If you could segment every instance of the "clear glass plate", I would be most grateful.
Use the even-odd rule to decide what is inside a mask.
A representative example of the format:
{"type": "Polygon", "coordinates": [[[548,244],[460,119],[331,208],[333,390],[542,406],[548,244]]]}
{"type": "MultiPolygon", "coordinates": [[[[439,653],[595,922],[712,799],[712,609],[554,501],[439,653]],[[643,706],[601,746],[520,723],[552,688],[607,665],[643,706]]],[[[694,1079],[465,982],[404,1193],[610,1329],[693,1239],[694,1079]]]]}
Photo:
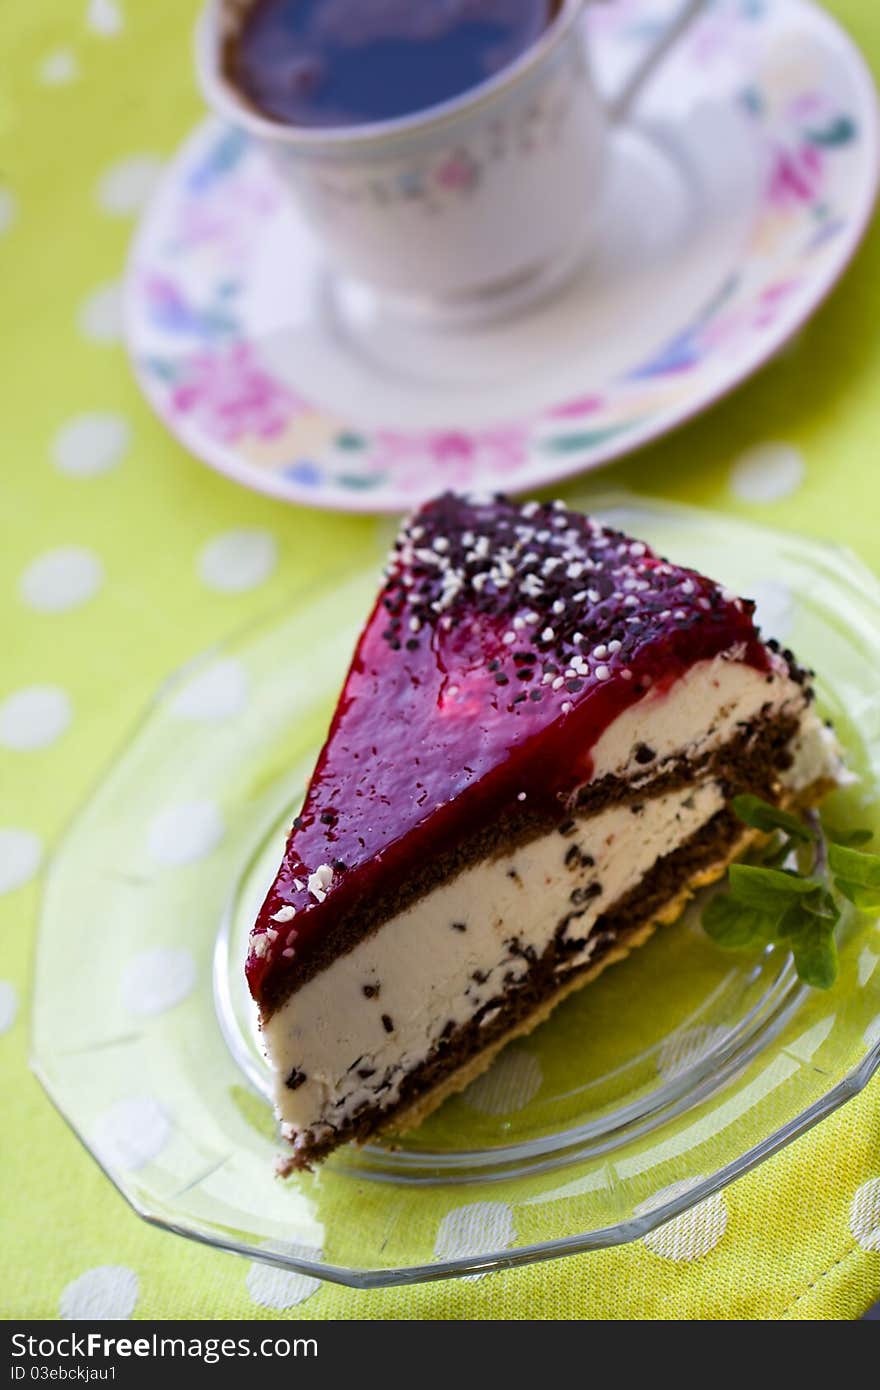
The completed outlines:
{"type": "MultiPolygon", "coordinates": [[[[160,689],[144,720],[62,845],[48,877],[40,926],[32,1062],[49,1094],[120,1192],[145,1219],[209,1244],[359,1287],[474,1273],[633,1240],[708,1197],[810,1127],[862,1087],[880,1062],[880,936],[876,920],[854,914],[843,924],[840,981],[827,995],[803,990],[778,951],[755,957],[724,954],[705,938],[693,913],[565,1003],[527,1039],[507,1047],[489,1072],[396,1145],[343,1148],[318,1171],[282,1183],[273,1173],[277,1142],[252,1008],[242,978],[244,942],[317,752],[358,630],[375,591],[376,573],[346,573],[183,669],[160,689]]],[[[763,624],[816,667],[821,708],[834,720],[859,781],[836,796],[835,819],[874,823],[880,753],[880,585],[850,554],[827,545],[702,512],[629,498],[588,499],[592,510],[758,599],[763,624]]]]}

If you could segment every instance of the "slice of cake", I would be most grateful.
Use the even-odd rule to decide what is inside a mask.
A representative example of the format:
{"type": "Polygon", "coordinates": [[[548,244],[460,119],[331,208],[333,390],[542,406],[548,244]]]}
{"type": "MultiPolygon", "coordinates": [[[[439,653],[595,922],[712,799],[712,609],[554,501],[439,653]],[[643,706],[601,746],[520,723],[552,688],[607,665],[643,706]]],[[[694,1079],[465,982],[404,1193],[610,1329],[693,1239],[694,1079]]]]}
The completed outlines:
{"type": "Polygon", "coordinates": [[[693,889],[718,877],[751,836],[728,808],[733,795],[747,791],[778,803],[817,801],[835,774],[833,743],[814,711],[808,679],[789,654],[760,639],[751,604],[699,574],[664,561],[645,545],[563,506],[445,496],[424,506],[406,525],[395,546],[382,590],[360,640],[303,805],[290,833],[285,858],[251,935],[246,975],[259,1008],[283,1134],[294,1147],[286,1168],[305,1167],[346,1141],[412,1125],[486,1066],[504,1043],[544,1019],[557,1001],[679,914],[693,889]]]}

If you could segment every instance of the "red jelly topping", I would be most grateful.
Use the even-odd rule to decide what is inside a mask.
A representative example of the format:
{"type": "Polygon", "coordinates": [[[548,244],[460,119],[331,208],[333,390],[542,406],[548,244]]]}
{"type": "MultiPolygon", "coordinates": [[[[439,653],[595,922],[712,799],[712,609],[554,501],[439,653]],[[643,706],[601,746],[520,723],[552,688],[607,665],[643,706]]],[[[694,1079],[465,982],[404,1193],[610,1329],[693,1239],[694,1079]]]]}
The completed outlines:
{"type": "Polygon", "coordinates": [[[567,801],[591,776],[591,750],[609,724],[649,690],[664,690],[695,663],[739,645],[738,658],[764,671],[769,659],[752,621],[753,606],[693,571],[669,564],[644,545],[559,504],[516,503],[504,497],[477,500],[446,494],[415,513],[397,541],[379,597],[361,637],[303,806],[289,837],[285,858],[252,934],[247,974],[255,999],[295,976],[323,928],[341,909],[401,887],[413,863],[454,845],[519,802],[564,818],[567,801]]]}

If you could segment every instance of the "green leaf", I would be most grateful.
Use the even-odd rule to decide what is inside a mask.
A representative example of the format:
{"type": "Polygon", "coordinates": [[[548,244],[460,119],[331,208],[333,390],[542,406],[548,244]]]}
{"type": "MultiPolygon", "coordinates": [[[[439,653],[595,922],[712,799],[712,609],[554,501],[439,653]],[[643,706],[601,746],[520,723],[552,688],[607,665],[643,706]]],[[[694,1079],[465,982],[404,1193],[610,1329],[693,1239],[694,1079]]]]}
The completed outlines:
{"type": "Polygon", "coordinates": [[[838,956],[833,932],[823,922],[815,921],[792,938],[792,948],[798,975],[807,984],[816,989],[828,989],[835,983],[838,971],[838,956]]]}
{"type": "Polygon", "coordinates": [[[830,922],[832,926],[836,925],[840,917],[840,912],[831,894],[827,889],[823,888],[820,892],[805,897],[799,900],[801,906],[810,916],[830,922]]]}
{"type": "Polygon", "coordinates": [[[625,431],[636,427],[641,421],[641,417],[635,417],[625,422],[591,430],[579,431],[575,433],[550,437],[542,442],[542,447],[545,451],[557,454],[577,453],[590,450],[601,445],[625,431]]]}
{"type": "Polygon", "coordinates": [[[828,147],[837,147],[849,143],[855,138],[857,131],[856,123],[848,115],[842,114],[835,118],[824,127],[811,129],[806,131],[806,138],[813,145],[828,147]]]}
{"type": "Polygon", "coordinates": [[[809,924],[811,920],[810,915],[804,912],[801,902],[797,899],[786,909],[779,921],[777,928],[777,936],[779,940],[788,940],[802,931],[805,925],[809,924]]]}
{"type": "Polygon", "coordinates": [[[761,856],[760,863],[762,867],[781,867],[797,848],[796,842],[787,836],[780,841],[775,836],[769,850],[761,856]]]}
{"type": "Polygon", "coordinates": [[[746,950],[761,947],[772,939],[775,928],[774,917],[738,903],[727,894],[719,893],[709,901],[702,914],[702,925],[707,934],[718,946],[728,950],[746,950]]]}
{"type": "Polygon", "coordinates": [[[805,843],[815,838],[813,832],[796,816],[772,805],[761,798],[751,794],[743,794],[735,797],[732,802],[732,808],[739,819],[749,826],[768,833],[778,829],[785,830],[790,837],[805,843]]]}
{"type": "Polygon", "coordinates": [[[829,865],[834,875],[849,883],[867,888],[880,889],[880,855],[866,853],[862,851],[837,844],[831,844],[828,850],[829,865]]]}
{"type": "Polygon", "coordinates": [[[738,902],[751,906],[760,911],[781,914],[790,903],[799,896],[813,892],[822,885],[817,880],[802,878],[793,873],[755,865],[733,864],[729,872],[730,892],[738,902]]]}
{"type": "Polygon", "coordinates": [[[831,842],[843,846],[856,847],[870,843],[874,837],[872,830],[862,827],[848,830],[823,824],[823,828],[827,839],[831,842]]]}
{"type": "Polygon", "coordinates": [[[880,890],[866,887],[848,882],[842,879],[835,879],[835,886],[839,893],[855,905],[859,911],[870,913],[880,911],[880,890]]]}

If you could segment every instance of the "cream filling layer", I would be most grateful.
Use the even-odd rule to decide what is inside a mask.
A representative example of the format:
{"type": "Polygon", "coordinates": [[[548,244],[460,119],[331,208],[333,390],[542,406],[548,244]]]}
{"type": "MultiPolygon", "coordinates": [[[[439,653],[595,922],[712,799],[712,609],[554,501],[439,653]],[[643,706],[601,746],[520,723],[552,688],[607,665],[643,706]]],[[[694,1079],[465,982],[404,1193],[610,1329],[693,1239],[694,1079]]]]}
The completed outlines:
{"type": "Polygon", "coordinates": [[[804,705],[804,692],[789,676],[786,664],[771,652],[772,670],[763,673],[742,662],[740,648],[734,648],[711,659],[694,664],[668,691],[650,691],[613,721],[595,745],[592,755],[594,781],[611,774],[632,779],[636,785],[654,778],[665,764],[680,757],[695,758],[703,753],[723,746],[734,737],[739,726],[756,718],[767,704],[777,713],[790,709],[798,712],[804,705]],[[639,764],[635,751],[645,742],[656,755],[649,765],[639,764]]]}
{"type": "MultiPolygon", "coordinates": [[[[265,1044],[277,1071],[276,1100],[281,1119],[299,1131],[321,1121],[344,1122],[366,1099],[375,1102],[377,1083],[389,1082],[381,1094],[382,1105],[394,1104],[405,1074],[428,1055],[446,1027],[466,1022],[528,972],[531,959],[543,953],[563,917],[580,912],[566,930],[572,940],[587,937],[599,915],[640,881],[657,860],[688,839],[723,806],[723,794],[714,782],[648,800],[637,815],[627,806],[615,806],[580,822],[570,837],[555,830],[506,856],[470,867],[394,918],[307,983],[264,1025],[265,1044]],[[292,1090],[285,1081],[292,1073],[307,1078],[292,1090]]],[[[593,943],[587,940],[585,947],[566,962],[568,970],[588,960],[593,943]]]]}

